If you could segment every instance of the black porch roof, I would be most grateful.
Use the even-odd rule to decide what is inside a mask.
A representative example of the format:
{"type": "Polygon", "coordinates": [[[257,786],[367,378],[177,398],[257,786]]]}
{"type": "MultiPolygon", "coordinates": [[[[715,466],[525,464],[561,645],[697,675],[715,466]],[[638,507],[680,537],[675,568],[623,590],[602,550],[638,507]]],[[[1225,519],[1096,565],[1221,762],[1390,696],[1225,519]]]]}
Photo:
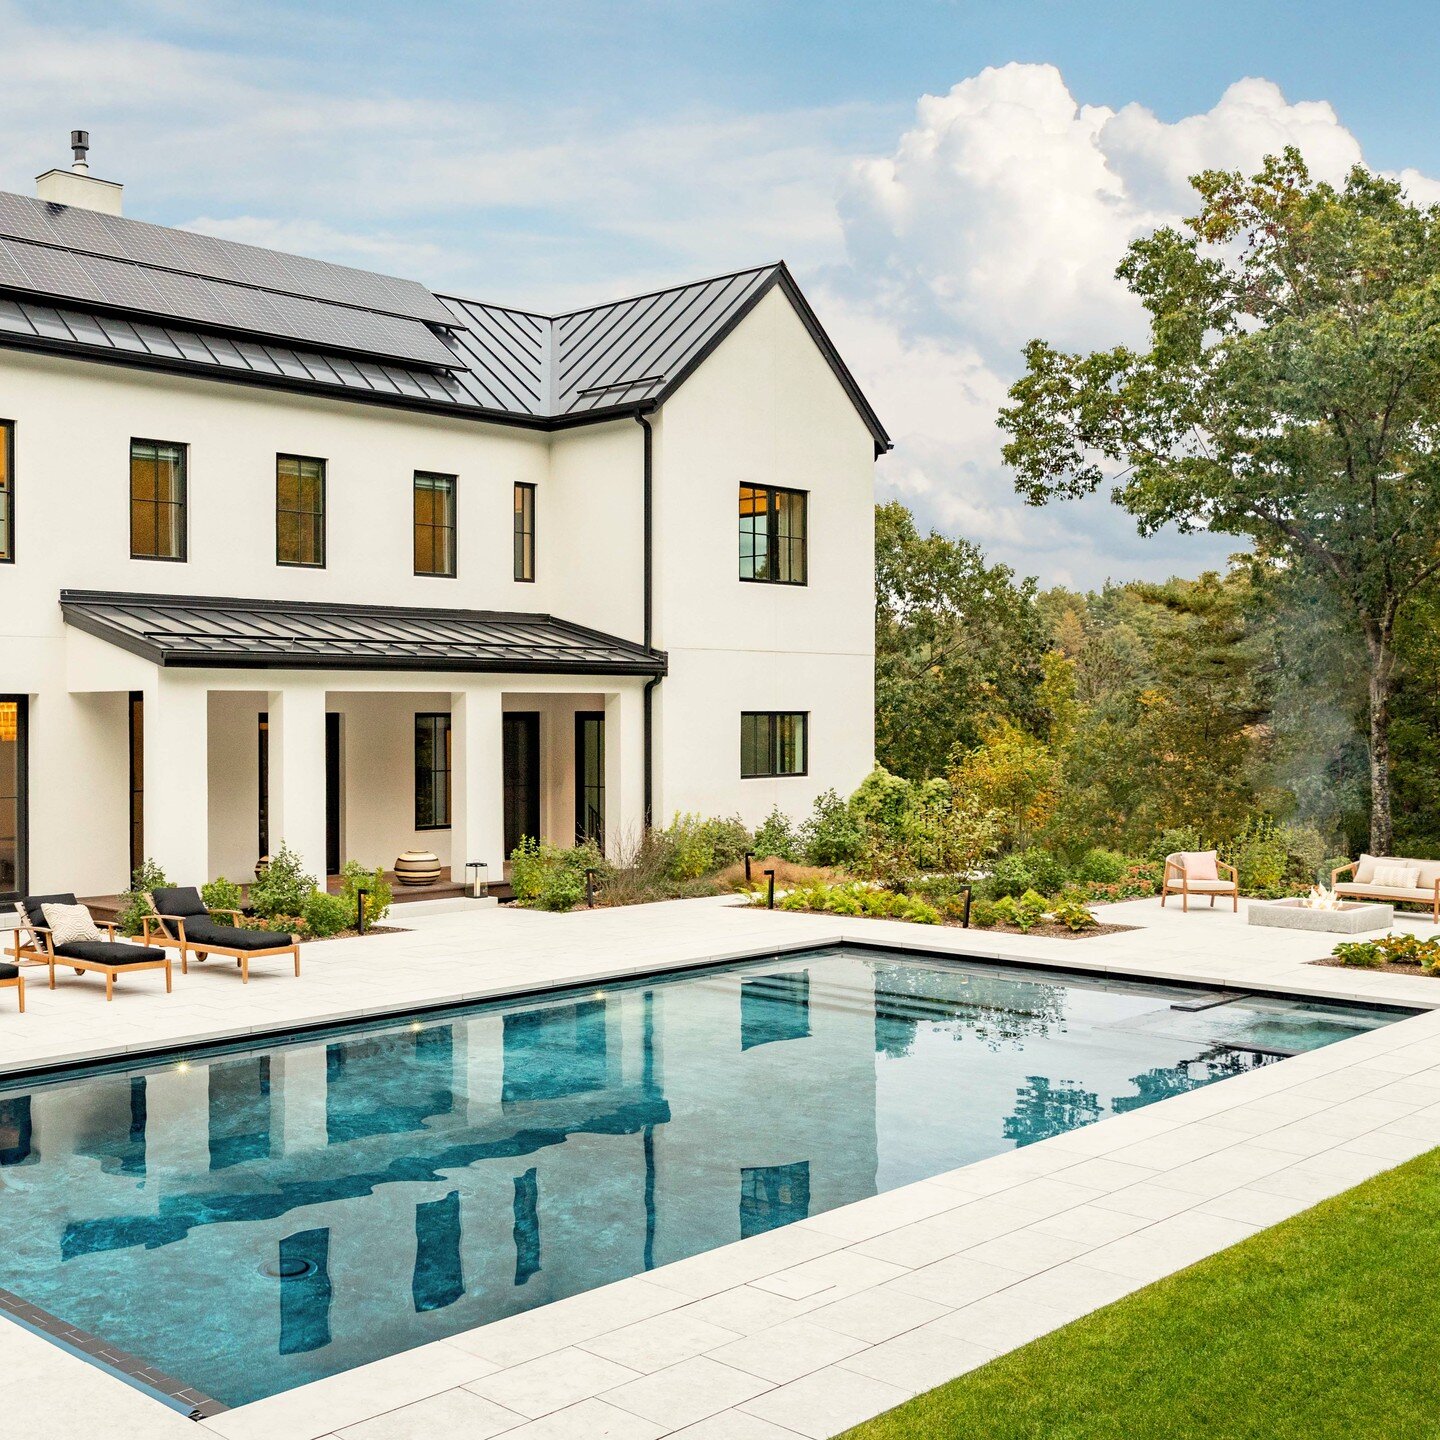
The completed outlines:
{"type": "Polygon", "coordinates": [[[59,598],[66,623],[164,667],[660,675],[668,668],[664,652],[543,614],[273,600],[64,590],[59,598]]]}

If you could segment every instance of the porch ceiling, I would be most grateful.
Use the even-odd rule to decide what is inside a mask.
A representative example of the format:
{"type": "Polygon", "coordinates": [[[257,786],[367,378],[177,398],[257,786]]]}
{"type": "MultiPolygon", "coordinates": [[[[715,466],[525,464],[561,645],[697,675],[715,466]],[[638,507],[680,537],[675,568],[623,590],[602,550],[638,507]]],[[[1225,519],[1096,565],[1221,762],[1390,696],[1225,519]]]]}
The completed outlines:
{"type": "Polygon", "coordinates": [[[667,672],[665,653],[544,614],[65,590],[59,597],[65,623],[164,667],[657,675],[667,672]]]}

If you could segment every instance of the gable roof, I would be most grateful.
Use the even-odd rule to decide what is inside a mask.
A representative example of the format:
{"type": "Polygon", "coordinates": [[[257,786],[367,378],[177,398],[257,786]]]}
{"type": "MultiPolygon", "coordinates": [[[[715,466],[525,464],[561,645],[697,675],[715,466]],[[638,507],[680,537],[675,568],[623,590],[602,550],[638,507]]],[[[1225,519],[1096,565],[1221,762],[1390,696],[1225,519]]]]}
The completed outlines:
{"type": "Polygon", "coordinates": [[[772,288],[785,294],[874,438],[878,453],[890,447],[890,438],[782,261],[551,316],[428,291],[414,282],[0,192],[0,346],[67,353],[93,359],[547,429],[600,421],[662,404],[772,288]]]}

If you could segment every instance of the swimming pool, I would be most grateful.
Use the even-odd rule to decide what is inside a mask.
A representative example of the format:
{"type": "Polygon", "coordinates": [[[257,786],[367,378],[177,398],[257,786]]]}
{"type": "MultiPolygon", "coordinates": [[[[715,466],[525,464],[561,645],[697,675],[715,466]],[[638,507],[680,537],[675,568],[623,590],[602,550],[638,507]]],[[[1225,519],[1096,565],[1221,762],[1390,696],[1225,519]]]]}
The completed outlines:
{"type": "Polygon", "coordinates": [[[839,947],[579,992],[568,992],[53,1077],[0,1088],[0,1287],[39,1311],[7,1307],[28,1324],[43,1312],[77,1331],[60,1340],[134,1375],[161,1391],[235,1406],[1264,1065],[1387,1024],[1405,1013],[1246,996],[1198,1010],[1205,998],[1183,988],[839,947]]]}

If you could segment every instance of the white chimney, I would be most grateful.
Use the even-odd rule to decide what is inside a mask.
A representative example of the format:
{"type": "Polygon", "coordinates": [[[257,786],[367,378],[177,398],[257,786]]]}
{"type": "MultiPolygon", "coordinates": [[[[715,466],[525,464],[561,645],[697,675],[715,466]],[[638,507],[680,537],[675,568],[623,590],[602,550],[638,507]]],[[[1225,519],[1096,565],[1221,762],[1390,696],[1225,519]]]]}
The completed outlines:
{"type": "Polygon", "coordinates": [[[69,170],[52,169],[38,176],[36,182],[38,198],[49,203],[84,208],[112,215],[121,215],[123,186],[118,183],[99,179],[90,175],[88,162],[89,132],[82,130],[73,130],[70,135],[74,158],[69,170]]]}

